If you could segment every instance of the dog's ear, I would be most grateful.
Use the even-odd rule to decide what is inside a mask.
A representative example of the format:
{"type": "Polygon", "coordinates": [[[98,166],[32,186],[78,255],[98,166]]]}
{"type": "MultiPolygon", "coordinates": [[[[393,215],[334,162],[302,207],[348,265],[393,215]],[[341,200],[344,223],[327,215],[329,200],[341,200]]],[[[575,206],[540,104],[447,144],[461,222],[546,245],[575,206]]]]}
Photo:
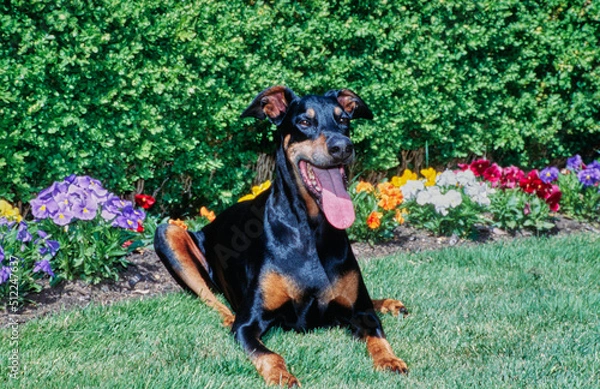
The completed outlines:
{"type": "Polygon", "coordinates": [[[361,118],[368,119],[373,119],[373,114],[361,98],[349,89],[342,89],[338,90],[331,90],[326,92],[324,96],[329,97],[335,97],[338,101],[338,102],[346,112],[350,114],[351,119],[357,119],[361,118]]]}
{"type": "Polygon", "coordinates": [[[279,125],[283,119],[291,101],[297,98],[293,91],[284,86],[274,86],[264,90],[257,96],[246,110],[241,114],[240,118],[250,117],[254,117],[262,120],[268,117],[271,122],[277,125],[279,125]]]}

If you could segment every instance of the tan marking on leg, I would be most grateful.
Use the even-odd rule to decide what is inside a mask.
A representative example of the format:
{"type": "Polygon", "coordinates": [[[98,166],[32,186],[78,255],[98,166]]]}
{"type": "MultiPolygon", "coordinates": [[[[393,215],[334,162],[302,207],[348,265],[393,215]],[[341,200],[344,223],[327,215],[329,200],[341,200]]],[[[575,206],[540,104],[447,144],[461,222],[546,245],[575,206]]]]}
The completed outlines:
{"type": "Polygon", "coordinates": [[[288,370],[284,360],[280,355],[273,353],[263,354],[259,356],[252,357],[252,361],[258,372],[264,379],[267,385],[275,385],[292,387],[293,386],[301,386],[299,381],[288,370]]]}
{"type": "Polygon", "coordinates": [[[385,314],[386,313],[390,313],[395,316],[398,316],[399,313],[403,313],[404,316],[408,315],[408,311],[402,302],[397,300],[391,299],[381,299],[377,300],[372,300],[375,310],[385,314]]]}
{"type": "Polygon", "coordinates": [[[376,370],[388,370],[400,373],[406,374],[408,370],[407,364],[395,355],[389,343],[385,338],[371,336],[367,336],[365,340],[366,340],[367,349],[373,360],[374,366],[376,370]]]}
{"type": "Polygon", "coordinates": [[[198,269],[197,264],[202,265],[208,272],[208,265],[204,256],[188,234],[186,230],[174,225],[170,225],[166,231],[165,235],[169,246],[176,256],[180,269],[173,268],[173,270],[186,285],[208,305],[219,312],[223,319],[224,325],[230,327],[234,321],[235,317],[231,311],[225,305],[220,302],[214,294],[198,269]]]}

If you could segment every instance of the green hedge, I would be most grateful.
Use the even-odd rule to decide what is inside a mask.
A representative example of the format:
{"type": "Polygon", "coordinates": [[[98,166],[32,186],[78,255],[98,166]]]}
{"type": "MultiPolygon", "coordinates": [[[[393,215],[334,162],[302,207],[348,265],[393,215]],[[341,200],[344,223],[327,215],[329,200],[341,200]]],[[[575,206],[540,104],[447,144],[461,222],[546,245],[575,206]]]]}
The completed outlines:
{"type": "Polygon", "coordinates": [[[589,154],[600,147],[600,3],[595,1],[551,1],[493,0],[483,1],[345,0],[271,1],[97,0],[13,0],[0,6],[0,197],[25,201],[51,182],[73,173],[94,175],[115,192],[139,190],[143,181],[146,194],[160,190],[160,199],[171,211],[202,203],[218,207],[232,201],[248,187],[258,151],[270,151],[271,128],[266,124],[240,120],[238,115],[262,88],[283,82],[299,94],[316,93],[345,86],[355,90],[372,107],[377,119],[355,126],[361,169],[384,170],[398,166],[400,151],[428,147],[431,158],[440,162],[484,154],[506,164],[541,165],[575,153],[589,154]]]}

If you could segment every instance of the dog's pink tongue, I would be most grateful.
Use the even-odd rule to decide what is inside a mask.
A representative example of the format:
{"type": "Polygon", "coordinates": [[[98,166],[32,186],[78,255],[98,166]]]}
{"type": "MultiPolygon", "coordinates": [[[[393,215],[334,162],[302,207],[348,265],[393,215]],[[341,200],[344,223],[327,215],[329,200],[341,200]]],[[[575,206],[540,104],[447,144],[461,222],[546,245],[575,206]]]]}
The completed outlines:
{"type": "Polygon", "coordinates": [[[353,205],[350,196],[346,190],[340,168],[324,169],[320,169],[313,166],[313,170],[319,181],[322,187],[322,209],[327,219],[331,225],[338,229],[345,229],[351,226],[355,219],[355,215],[353,205]]]}

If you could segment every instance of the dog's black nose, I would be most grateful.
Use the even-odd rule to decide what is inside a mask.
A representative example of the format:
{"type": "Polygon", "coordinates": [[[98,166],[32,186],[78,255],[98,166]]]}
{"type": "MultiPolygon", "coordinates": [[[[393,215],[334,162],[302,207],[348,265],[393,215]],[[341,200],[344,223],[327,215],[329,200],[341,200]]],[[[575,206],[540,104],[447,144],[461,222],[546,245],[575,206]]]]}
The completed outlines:
{"type": "Polygon", "coordinates": [[[328,151],[331,156],[338,162],[344,162],[348,159],[353,155],[353,145],[351,141],[346,137],[340,136],[336,136],[329,139],[327,143],[328,151]]]}

